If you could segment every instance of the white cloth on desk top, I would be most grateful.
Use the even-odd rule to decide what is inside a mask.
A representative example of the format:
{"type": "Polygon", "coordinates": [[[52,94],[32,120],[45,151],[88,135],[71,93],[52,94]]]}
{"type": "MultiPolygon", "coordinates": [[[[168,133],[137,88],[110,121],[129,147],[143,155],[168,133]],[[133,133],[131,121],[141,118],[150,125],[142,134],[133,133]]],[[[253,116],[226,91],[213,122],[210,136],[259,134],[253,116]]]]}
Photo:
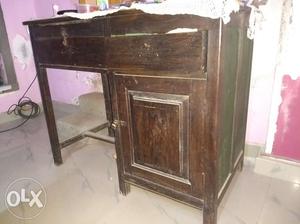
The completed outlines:
{"type": "Polygon", "coordinates": [[[153,14],[158,14],[162,15],[169,14],[167,15],[188,14],[195,15],[203,17],[213,18],[214,19],[219,18],[223,19],[224,23],[228,23],[230,20],[230,14],[239,10],[239,0],[167,0],[163,2],[156,4],[150,4],[134,3],[129,7],[121,7],[117,9],[112,9],[104,11],[97,11],[89,13],[65,13],[66,17],[67,16],[73,17],[81,19],[90,19],[99,16],[103,16],[114,13],[121,10],[135,9],[140,10],[146,13],[153,14]]]}

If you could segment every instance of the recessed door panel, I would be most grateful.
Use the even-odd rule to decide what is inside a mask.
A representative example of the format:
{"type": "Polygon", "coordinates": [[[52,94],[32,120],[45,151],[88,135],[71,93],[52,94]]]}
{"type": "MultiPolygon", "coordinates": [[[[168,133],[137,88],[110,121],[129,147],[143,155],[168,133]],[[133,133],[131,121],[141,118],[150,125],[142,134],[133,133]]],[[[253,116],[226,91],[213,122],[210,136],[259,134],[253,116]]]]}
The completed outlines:
{"type": "Polygon", "coordinates": [[[162,94],[162,93],[128,91],[129,103],[128,111],[130,111],[130,121],[132,149],[132,166],[150,172],[167,177],[174,176],[181,177],[187,179],[188,175],[187,169],[188,159],[187,160],[188,149],[187,132],[189,107],[189,96],[181,95],[162,94]]]}

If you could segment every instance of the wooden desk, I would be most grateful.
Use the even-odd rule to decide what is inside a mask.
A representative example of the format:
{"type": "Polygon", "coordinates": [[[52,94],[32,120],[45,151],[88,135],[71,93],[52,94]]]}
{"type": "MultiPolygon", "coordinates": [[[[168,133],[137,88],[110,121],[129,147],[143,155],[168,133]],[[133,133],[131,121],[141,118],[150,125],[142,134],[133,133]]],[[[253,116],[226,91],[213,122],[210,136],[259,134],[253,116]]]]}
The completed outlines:
{"type": "Polygon", "coordinates": [[[242,167],[243,159],[252,50],[252,42],[246,38],[246,28],[249,12],[245,10],[233,16],[231,22],[225,26],[222,21],[188,15],[151,15],[136,11],[127,11],[88,20],[81,20],[70,18],[59,18],[26,22],[24,24],[29,26],[38,76],[55,164],[62,164],[61,151],[62,146],[58,139],[47,77],[46,68],[56,68],[98,72],[102,72],[108,119],[115,131],[117,160],[120,190],[125,195],[129,192],[131,183],[204,210],[204,224],[215,224],[217,220],[217,207],[238,167],[242,167]],[[198,29],[198,32],[168,33],[178,28],[198,29]]]}

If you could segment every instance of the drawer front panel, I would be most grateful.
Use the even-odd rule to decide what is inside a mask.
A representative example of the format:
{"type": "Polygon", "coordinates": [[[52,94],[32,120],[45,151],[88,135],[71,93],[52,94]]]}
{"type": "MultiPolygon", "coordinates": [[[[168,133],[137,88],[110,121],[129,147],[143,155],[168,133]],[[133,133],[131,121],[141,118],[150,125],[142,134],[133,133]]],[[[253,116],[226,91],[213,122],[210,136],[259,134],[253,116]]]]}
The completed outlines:
{"type": "Polygon", "coordinates": [[[66,35],[70,37],[91,36],[104,36],[104,29],[105,31],[104,24],[105,24],[104,19],[100,20],[100,19],[96,20],[77,20],[70,22],[62,22],[45,24],[37,26],[32,27],[31,30],[32,35],[35,40],[40,40],[44,38],[54,38],[66,36],[66,35]]]}
{"type": "MultiPolygon", "coordinates": [[[[120,133],[122,145],[122,158],[124,158],[124,164],[125,176],[130,176],[130,179],[145,180],[153,184],[153,186],[159,185],[183,193],[187,193],[197,197],[201,198],[203,185],[201,181],[202,177],[201,146],[202,145],[203,125],[201,114],[201,107],[194,105],[195,101],[204,96],[205,92],[193,86],[190,80],[166,79],[145,77],[118,75],[114,75],[114,81],[116,90],[118,109],[118,118],[123,125],[120,128],[120,133]]],[[[199,85],[205,84],[205,81],[199,81],[199,85]]]]}
{"type": "Polygon", "coordinates": [[[53,38],[45,40],[36,41],[35,52],[38,58],[39,62],[43,64],[62,65],[78,66],[89,67],[103,67],[105,59],[105,53],[104,51],[105,47],[104,43],[105,41],[103,37],[83,37],[85,38],[75,37],[69,38],[68,36],[63,38],[53,38]]]}
{"type": "Polygon", "coordinates": [[[107,53],[107,64],[109,68],[117,72],[137,75],[141,74],[153,76],[163,76],[186,77],[202,79],[206,79],[207,63],[207,31],[202,31],[202,32],[174,34],[154,35],[128,36],[117,36],[109,38],[109,50],[107,53]]]}

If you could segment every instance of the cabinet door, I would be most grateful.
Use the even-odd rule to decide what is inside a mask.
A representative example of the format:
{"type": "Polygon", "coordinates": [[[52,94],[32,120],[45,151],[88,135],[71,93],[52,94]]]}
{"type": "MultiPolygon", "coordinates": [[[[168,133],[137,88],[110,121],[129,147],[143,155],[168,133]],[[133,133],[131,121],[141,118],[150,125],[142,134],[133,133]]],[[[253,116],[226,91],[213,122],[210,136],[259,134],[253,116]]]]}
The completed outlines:
{"type": "Polygon", "coordinates": [[[123,175],[126,182],[133,183],[156,190],[159,189],[171,189],[175,191],[201,197],[202,193],[202,142],[204,133],[203,128],[203,99],[205,91],[202,81],[197,80],[144,77],[138,76],[114,75],[115,97],[117,113],[115,124],[119,126],[118,130],[119,132],[118,138],[119,144],[118,156],[122,156],[123,160],[123,175]]]}

